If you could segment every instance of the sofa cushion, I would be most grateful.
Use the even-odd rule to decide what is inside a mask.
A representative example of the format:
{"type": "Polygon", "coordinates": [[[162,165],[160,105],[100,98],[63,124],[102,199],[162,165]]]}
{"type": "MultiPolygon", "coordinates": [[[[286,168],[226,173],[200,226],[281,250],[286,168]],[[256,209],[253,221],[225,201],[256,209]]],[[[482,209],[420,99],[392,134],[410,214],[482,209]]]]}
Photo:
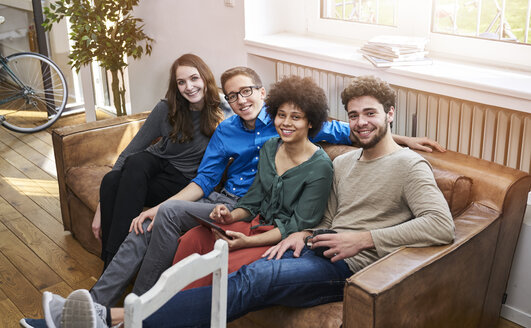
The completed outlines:
{"type": "Polygon", "coordinates": [[[433,168],[434,177],[438,186],[448,203],[451,213],[454,218],[464,211],[470,203],[470,198],[472,186],[472,178],[457,174],[454,172],[433,168]]]}
{"type": "Polygon", "coordinates": [[[66,174],[66,184],[71,191],[89,208],[95,211],[99,201],[99,191],[101,182],[105,174],[110,171],[111,167],[109,166],[85,166],[83,167],[73,167],[68,170],[66,174]]]}

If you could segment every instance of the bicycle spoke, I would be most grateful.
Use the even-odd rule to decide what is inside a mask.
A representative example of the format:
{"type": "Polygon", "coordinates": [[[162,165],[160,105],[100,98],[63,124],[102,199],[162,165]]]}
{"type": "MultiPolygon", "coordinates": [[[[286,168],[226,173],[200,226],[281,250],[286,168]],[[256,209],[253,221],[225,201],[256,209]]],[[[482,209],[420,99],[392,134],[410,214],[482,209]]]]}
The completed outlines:
{"type": "Polygon", "coordinates": [[[48,127],[60,116],[66,104],[67,96],[66,83],[62,74],[56,65],[47,58],[38,54],[28,53],[22,53],[8,57],[6,65],[0,67],[0,115],[5,116],[4,126],[19,132],[31,132],[48,127]],[[9,73],[10,72],[17,77],[12,77],[9,73]]]}

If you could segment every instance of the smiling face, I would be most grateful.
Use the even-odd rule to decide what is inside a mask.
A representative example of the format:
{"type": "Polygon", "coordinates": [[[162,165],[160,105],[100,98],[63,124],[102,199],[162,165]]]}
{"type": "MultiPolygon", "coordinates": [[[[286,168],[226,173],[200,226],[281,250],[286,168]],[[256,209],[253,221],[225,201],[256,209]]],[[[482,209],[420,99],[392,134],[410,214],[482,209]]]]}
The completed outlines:
{"type": "Polygon", "coordinates": [[[245,75],[236,75],[225,82],[224,89],[227,96],[233,93],[237,94],[238,99],[230,104],[231,107],[235,113],[243,119],[247,127],[251,129],[254,129],[256,119],[262,108],[266,93],[263,87],[257,89],[253,88],[251,96],[244,97],[237,93],[241,91],[241,90],[250,86],[255,86],[251,78],[245,75]]]}
{"type": "Polygon", "coordinates": [[[387,114],[385,112],[382,104],[377,101],[373,96],[363,96],[358,98],[354,98],[349,101],[347,105],[347,110],[349,121],[349,125],[354,137],[359,145],[366,150],[377,145],[380,141],[388,132],[389,123],[393,121],[394,109],[392,106],[387,114]]]}
{"type": "Polygon", "coordinates": [[[285,143],[295,143],[307,140],[308,138],[308,132],[312,125],[308,121],[304,112],[297,106],[292,103],[283,103],[278,109],[274,120],[274,124],[278,134],[285,143]]]}
{"type": "Polygon", "coordinates": [[[200,103],[203,100],[205,92],[205,84],[198,71],[195,67],[187,66],[178,66],[176,70],[176,78],[178,89],[182,96],[192,104],[200,103]]]}

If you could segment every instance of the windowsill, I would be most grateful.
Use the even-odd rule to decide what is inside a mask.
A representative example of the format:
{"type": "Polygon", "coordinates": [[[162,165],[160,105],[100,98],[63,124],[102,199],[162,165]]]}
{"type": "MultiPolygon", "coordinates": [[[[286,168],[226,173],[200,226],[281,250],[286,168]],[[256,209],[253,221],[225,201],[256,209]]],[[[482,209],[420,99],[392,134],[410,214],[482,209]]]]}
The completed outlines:
{"type": "Polygon", "coordinates": [[[280,33],[271,35],[246,37],[245,43],[250,54],[298,64],[343,74],[356,76],[369,74],[378,76],[392,84],[423,91],[490,105],[531,113],[531,73],[521,71],[483,66],[475,64],[446,60],[435,59],[432,65],[394,67],[388,68],[376,68],[364,58],[358,51],[359,47],[344,43],[289,33],[280,33]]]}

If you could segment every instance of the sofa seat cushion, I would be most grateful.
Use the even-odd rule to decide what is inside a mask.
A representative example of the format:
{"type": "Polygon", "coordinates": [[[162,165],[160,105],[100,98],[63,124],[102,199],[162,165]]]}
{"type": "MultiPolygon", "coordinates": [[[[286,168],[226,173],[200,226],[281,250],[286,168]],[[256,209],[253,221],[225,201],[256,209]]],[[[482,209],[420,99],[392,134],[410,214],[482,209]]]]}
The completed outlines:
{"type": "Polygon", "coordinates": [[[101,182],[105,174],[111,170],[111,166],[89,166],[85,167],[73,167],[69,169],[66,175],[66,184],[71,191],[89,208],[95,211],[99,202],[99,191],[101,182]]]}
{"type": "Polygon", "coordinates": [[[308,308],[297,308],[281,306],[277,306],[269,307],[259,311],[251,312],[244,316],[228,324],[228,328],[259,327],[283,327],[287,328],[292,327],[321,328],[337,328],[341,326],[343,313],[343,302],[334,302],[332,303],[324,304],[308,308]]]}
{"type": "Polygon", "coordinates": [[[463,212],[467,208],[471,201],[472,179],[468,177],[454,173],[450,171],[433,168],[434,177],[439,188],[443,194],[449,206],[451,213],[454,218],[463,212]]]}

